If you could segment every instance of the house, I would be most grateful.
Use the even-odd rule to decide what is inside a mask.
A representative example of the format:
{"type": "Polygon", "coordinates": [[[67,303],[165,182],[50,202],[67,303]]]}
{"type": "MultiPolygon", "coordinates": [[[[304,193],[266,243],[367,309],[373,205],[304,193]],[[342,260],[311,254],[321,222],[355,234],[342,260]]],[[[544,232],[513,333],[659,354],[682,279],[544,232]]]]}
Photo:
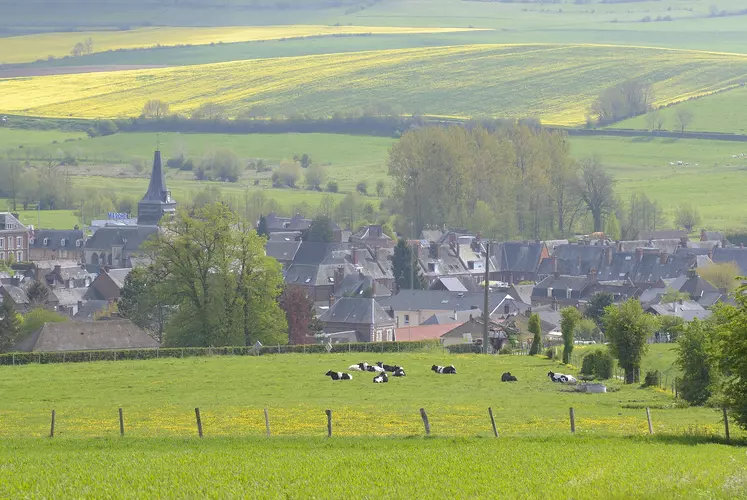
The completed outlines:
{"type": "Polygon", "coordinates": [[[315,302],[328,301],[329,297],[335,294],[335,283],[342,280],[348,274],[358,273],[348,258],[347,245],[336,243],[302,242],[297,250],[292,263],[284,270],[284,280],[287,285],[294,285],[303,289],[307,295],[315,302]]]}
{"type": "Polygon", "coordinates": [[[483,288],[475,282],[472,278],[449,276],[443,276],[435,279],[429,286],[429,290],[459,292],[480,292],[483,288]]]}
{"type": "Polygon", "coordinates": [[[27,260],[29,256],[29,228],[20,222],[17,214],[13,214],[6,212],[0,212],[0,261],[8,261],[23,262],[27,260]]]}
{"type": "Polygon", "coordinates": [[[360,247],[367,247],[372,249],[385,248],[393,248],[396,244],[394,240],[384,233],[382,225],[369,225],[364,227],[359,231],[351,235],[350,238],[350,242],[353,246],[360,247]]]}
{"type": "Polygon", "coordinates": [[[55,308],[58,313],[72,317],[74,316],[82,309],[88,289],[86,288],[60,288],[51,291],[49,295],[54,297],[56,302],[55,308]]]}
{"type": "Polygon", "coordinates": [[[545,260],[543,262],[538,273],[541,278],[544,278],[555,273],[565,276],[588,276],[592,270],[599,271],[602,267],[604,260],[610,261],[614,248],[606,245],[572,244],[556,246],[552,256],[545,260]]]}
{"type": "Polygon", "coordinates": [[[131,268],[133,264],[132,259],[142,254],[142,247],[146,240],[156,235],[159,230],[158,226],[139,226],[107,226],[96,231],[86,242],[84,248],[84,262],[94,271],[106,266],[113,268],[131,268]]]}
{"type": "Polygon", "coordinates": [[[29,261],[36,261],[59,260],[73,260],[77,262],[81,262],[83,258],[83,250],[85,239],[83,231],[78,229],[67,230],[35,229],[29,241],[29,261]]]}
{"type": "MultiPolygon", "coordinates": [[[[442,345],[447,346],[461,344],[475,344],[482,345],[484,330],[484,322],[482,318],[474,318],[457,325],[446,325],[453,327],[440,337],[442,345]]],[[[513,325],[512,321],[506,322],[496,322],[491,320],[489,324],[488,337],[493,349],[499,350],[505,346],[508,341],[508,326],[513,325]]]]}
{"type": "Polygon", "coordinates": [[[92,282],[95,277],[95,275],[87,271],[84,266],[72,261],[42,261],[37,264],[34,275],[34,279],[45,282],[51,288],[77,288],[75,287],[87,288],[92,282]]]}
{"type": "Polygon", "coordinates": [[[297,252],[302,242],[291,239],[286,241],[268,240],[265,246],[265,254],[276,259],[282,264],[284,268],[290,265],[294,260],[297,252]]]}
{"type": "Polygon", "coordinates": [[[395,322],[373,298],[357,298],[345,297],[335,301],[328,310],[319,317],[319,321],[322,323],[324,332],[329,333],[355,331],[357,340],[361,342],[372,342],[391,341],[395,340],[394,334],[395,322]]]}
{"type": "MultiPolygon", "coordinates": [[[[308,231],[313,221],[298,214],[291,217],[286,217],[278,216],[275,212],[271,212],[265,217],[265,221],[268,235],[272,236],[273,233],[297,233],[302,234],[308,231]]],[[[342,229],[334,222],[330,220],[330,229],[332,233],[332,243],[342,243],[344,242],[342,229]]]]}
{"type": "Polygon", "coordinates": [[[409,243],[413,245],[417,253],[417,257],[418,265],[424,278],[429,285],[438,278],[444,276],[471,277],[471,273],[462,262],[457,255],[455,250],[447,243],[432,243],[426,245],[419,241],[414,241],[409,243]]]}
{"type": "Polygon", "coordinates": [[[109,226],[110,227],[118,226],[121,227],[135,226],[138,225],[138,220],[135,218],[128,218],[124,219],[100,219],[92,220],[90,225],[87,227],[90,234],[94,234],[98,229],[109,226]]]}
{"type": "Polygon", "coordinates": [[[448,324],[461,323],[470,319],[483,317],[481,309],[470,309],[468,310],[456,311],[436,313],[424,320],[420,325],[448,324]]]}
{"type": "Polygon", "coordinates": [[[432,340],[441,340],[443,335],[465,322],[450,322],[452,323],[422,325],[413,327],[409,326],[405,327],[400,327],[395,329],[395,340],[402,342],[432,340]]]}
{"type": "Polygon", "coordinates": [[[14,350],[20,352],[54,352],[96,350],[135,349],[155,348],[159,347],[158,342],[141,329],[128,320],[109,320],[107,321],[47,323],[40,329],[23,339],[15,346],[14,350]]]}
{"type": "Polygon", "coordinates": [[[643,306],[647,307],[661,302],[661,298],[669,291],[674,291],[686,294],[694,301],[706,308],[711,306],[720,301],[726,296],[726,291],[718,289],[700,277],[695,269],[691,269],[686,274],[673,279],[661,280],[650,288],[642,292],[639,299],[643,306]]]}
{"type": "Polygon", "coordinates": [[[706,319],[711,315],[711,311],[707,310],[695,301],[681,300],[673,303],[654,304],[648,307],[645,312],[660,316],[672,316],[682,318],[686,323],[694,319],[698,319],[702,320],[706,319]]]}
{"type": "Polygon", "coordinates": [[[173,216],[176,211],[176,201],[172,199],[171,192],[167,189],[164,175],[161,163],[161,156],[160,151],[154,151],[154,157],[151,175],[148,189],[144,196],[138,204],[138,225],[143,226],[157,226],[164,216],[173,216]]]}
{"type": "Polygon", "coordinates": [[[0,286],[0,297],[4,300],[10,300],[12,303],[16,312],[24,314],[31,309],[31,302],[25,290],[20,285],[18,278],[14,278],[10,285],[4,285],[0,286]]]}
{"type": "Polygon", "coordinates": [[[547,277],[535,285],[533,289],[531,298],[533,306],[538,305],[556,304],[561,307],[578,306],[583,302],[585,302],[591,288],[597,283],[596,274],[593,272],[586,276],[568,276],[557,273],[547,277]]]}
{"type": "Polygon", "coordinates": [[[104,300],[110,302],[118,300],[126,278],[132,270],[129,268],[104,270],[96,277],[88,288],[84,298],[87,300],[104,300]]]}
{"type": "MultiPolygon", "coordinates": [[[[484,293],[473,293],[406,289],[391,297],[379,299],[380,305],[390,312],[398,327],[410,326],[418,326],[435,314],[457,311],[477,310],[484,308],[484,293]]],[[[500,292],[493,292],[488,294],[490,315],[498,313],[510,314],[518,310],[517,304],[508,294],[500,292]]]]}
{"type": "Polygon", "coordinates": [[[509,242],[490,244],[490,265],[495,271],[490,274],[491,280],[498,280],[509,284],[525,282],[533,282],[538,281],[540,267],[543,262],[550,257],[547,247],[540,241],[531,242],[526,241],[522,242],[509,242]]]}

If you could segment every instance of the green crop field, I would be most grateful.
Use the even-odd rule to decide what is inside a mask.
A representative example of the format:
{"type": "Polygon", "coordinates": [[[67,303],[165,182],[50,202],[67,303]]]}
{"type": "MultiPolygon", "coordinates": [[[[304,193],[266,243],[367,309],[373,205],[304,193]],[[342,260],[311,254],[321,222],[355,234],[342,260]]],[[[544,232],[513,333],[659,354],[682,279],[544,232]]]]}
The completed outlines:
{"type": "Polygon", "coordinates": [[[635,77],[652,81],[659,104],[686,99],[741,84],[747,77],[747,55],[588,45],[470,45],[470,46],[379,51],[246,61],[182,67],[0,79],[0,109],[13,113],[39,116],[108,117],[139,115],[146,100],[160,98],[170,103],[172,111],[188,114],[202,104],[212,101],[224,105],[232,116],[259,104],[274,112],[305,112],[327,114],[373,103],[388,103],[410,112],[449,116],[535,116],[554,124],[579,124],[584,122],[589,106],[600,92],[615,82],[635,77]]]}

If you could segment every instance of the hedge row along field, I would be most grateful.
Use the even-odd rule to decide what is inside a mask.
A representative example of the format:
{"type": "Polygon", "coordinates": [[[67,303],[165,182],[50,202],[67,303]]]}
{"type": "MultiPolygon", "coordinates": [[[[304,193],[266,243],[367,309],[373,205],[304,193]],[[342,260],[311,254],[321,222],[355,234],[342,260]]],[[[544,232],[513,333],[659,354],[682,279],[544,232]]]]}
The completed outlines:
{"type": "Polygon", "coordinates": [[[392,50],[246,61],[158,69],[35,77],[0,80],[0,110],[20,114],[60,117],[110,117],[139,115],[145,102],[152,98],[170,102],[172,112],[188,114],[202,104],[212,101],[225,106],[234,115],[260,104],[273,112],[305,112],[327,114],[373,103],[386,103],[401,107],[404,111],[446,116],[537,116],[547,123],[573,125],[583,123],[589,106],[602,90],[613,83],[635,78],[652,81],[659,104],[686,99],[739,85],[747,80],[747,55],[599,45],[472,45],[466,46],[392,50]]]}
{"type": "MultiPolygon", "coordinates": [[[[476,30],[468,28],[385,27],[366,26],[285,25],[280,26],[230,27],[157,27],[118,31],[97,31],[39,34],[0,38],[0,64],[26,63],[41,59],[47,59],[50,55],[57,58],[69,55],[75,44],[89,38],[93,40],[93,52],[99,52],[123,49],[137,49],[158,46],[201,45],[275,40],[306,37],[353,35],[451,33],[476,30]]],[[[81,59],[81,64],[85,64],[85,59],[81,59]]]]}

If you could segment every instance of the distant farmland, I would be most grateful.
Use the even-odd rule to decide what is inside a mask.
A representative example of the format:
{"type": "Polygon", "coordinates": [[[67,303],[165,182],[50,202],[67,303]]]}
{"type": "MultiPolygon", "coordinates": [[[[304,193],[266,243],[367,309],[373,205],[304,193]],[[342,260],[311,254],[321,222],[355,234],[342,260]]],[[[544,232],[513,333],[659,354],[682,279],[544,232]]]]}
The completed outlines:
{"type": "Polygon", "coordinates": [[[172,112],[188,114],[202,104],[212,102],[224,105],[232,116],[259,104],[274,113],[304,112],[326,114],[384,102],[403,111],[445,116],[535,116],[547,123],[573,125],[583,124],[589,106],[600,92],[614,83],[633,78],[653,82],[658,104],[682,100],[737,86],[747,78],[747,56],[691,51],[593,45],[474,45],[466,46],[391,50],[273,59],[106,73],[63,75],[0,80],[0,111],[41,116],[109,117],[138,115],[147,99],[161,99],[170,103],[172,112]]]}

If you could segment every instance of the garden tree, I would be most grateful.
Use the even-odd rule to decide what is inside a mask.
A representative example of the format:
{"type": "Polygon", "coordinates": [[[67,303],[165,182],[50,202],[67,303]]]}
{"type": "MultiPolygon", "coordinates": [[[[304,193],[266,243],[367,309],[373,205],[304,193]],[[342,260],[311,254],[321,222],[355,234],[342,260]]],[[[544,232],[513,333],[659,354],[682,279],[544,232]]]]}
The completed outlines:
{"type": "Polygon", "coordinates": [[[336,193],[339,191],[339,187],[337,181],[332,180],[327,183],[327,191],[331,193],[336,193]]]}
{"type": "Polygon", "coordinates": [[[599,330],[598,326],[592,319],[588,318],[582,318],[577,322],[574,333],[574,338],[587,341],[594,340],[594,338],[598,336],[599,330]]]}
{"type": "Polygon", "coordinates": [[[260,216],[256,230],[258,235],[263,237],[267,237],[269,234],[267,226],[266,218],[264,215],[260,215],[260,216]]]}
{"type": "Polygon", "coordinates": [[[297,345],[314,343],[314,335],[320,332],[319,323],[316,319],[313,301],[308,297],[301,287],[290,285],[285,287],[279,300],[280,306],[284,311],[288,325],[289,344],[297,345]]]}
{"type": "Polygon", "coordinates": [[[6,295],[3,299],[0,305],[0,352],[5,352],[13,347],[18,339],[22,324],[22,317],[14,309],[13,301],[6,295]]]}
{"type": "Polygon", "coordinates": [[[660,338],[664,337],[664,339],[668,333],[670,341],[676,341],[683,332],[685,328],[685,323],[683,319],[679,317],[666,315],[658,318],[658,323],[656,331],[660,333],[660,338]]]}
{"type": "Polygon", "coordinates": [[[168,114],[169,108],[169,104],[161,100],[153,99],[146,102],[144,106],[142,111],[141,116],[145,118],[150,118],[159,119],[163,118],[168,114]]]}
{"type": "Polygon", "coordinates": [[[592,105],[590,113],[596,120],[598,124],[603,125],[645,113],[650,109],[653,98],[653,90],[650,84],[639,80],[633,79],[615,85],[604,90],[592,105]]]}
{"type": "Polygon", "coordinates": [[[605,231],[605,235],[609,238],[614,241],[619,241],[621,238],[621,231],[617,216],[613,213],[610,213],[606,220],[605,231]]]}
{"type": "Polygon", "coordinates": [[[367,195],[368,183],[366,180],[361,180],[363,181],[358,182],[356,186],[356,191],[363,195],[367,195]]]}
{"type": "Polygon", "coordinates": [[[332,243],[333,241],[332,220],[326,216],[319,216],[313,220],[309,228],[305,233],[303,237],[304,241],[313,242],[332,243]]]}
{"type": "Polygon", "coordinates": [[[45,323],[59,323],[68,321],[68,317],[46,309],[37,306],[23,316],[22,325],[20,331],[24,336],[29,335],[37,331],[43,327],[45,323]]]}
{"type": "Polygon", "coordinates": [[[653,231],[660,227],[663,223],[663,211],[657,202],[647,197],[647,194],[634,194],[630,197],[626,211],[621,210],[619,214],[621,222],[621,239],[626,240],[635,240],[639,232],[644,231],[653,231]]]}
{"type": "Polygon", "coordinates": [[[694,117],[693,112],[689,109],[678,105],[675,112],[675,117],[677,125],[679,128],[681,133],[684,133],[686,128],[690,125],[694,117]]]}
{"type": "Polygon", "coordinates": [[[193,216],[183,208],[178,210],[175,217],[167,222],[165,229],[144,245],[152,261],[150,269],[159,286],[164,302],[174,309],[166,327],[166,345],[177,346],[251,345],[256,341],[273,344],[287,343],[287,322],[276,300],[281,293],[283,280],[280,265],[275,259],[265,256],[264,239],[258,236],[251,225],[229,210],[224,204],[216,203],[195,210],[193,216]]]}
{"type": "Polygon", "coordinates": [[[676,210],[675,215],[675,223],[679,226],[684,228],[688,233],[692,232],[694,227],[700,224],[701,219],[697,208],[688,203],[680,205],[676,210]]]}
{"type": "Polygon", "coordinates": [[[539,315],[537,313],[533,313],[529,318],[528,327],[528,331],[533,334],[532,343],[529,353],[529,355],[536,355],[540,353],[541,347],[541,324],[539,315]]]}
{"type": "Polygon", "coordinates": [[[399,239],[394,249],[392,258],[393,268],[393,273],[398,291],[405,289],[425,289],[425,284],[416,262],[412,247],[407,244],[404,239],[399,239]]]}
{"type": "Polygon", "coordinates": [[[596,155],[582,160],[580,176],[577,186],[577,191],[579,196],[587,210],[592,215],[594,223],[594,232],[600,232],[604,230],[603,223],[604,217],[611,213],[615,206],[615,200],[613,188],[614,181],[602,168],[600,159],[596,155]]]}
{"type": "Polygon", "coordinates": [[[724,289],[729,292],[733,292],[739,284],[737,278],[741,275],[741,271],[738,265],[734,262],[724,262],[722,263],[712,263],[698,269],[700,277],[715,287],[720,289],[724,289]]]}
{"type": "Polygon", "coordinates": [[[606,308],[605,313],[602,319],[607,340],[609,341],[611,352],[618,360],[619,364],[625,371],[625,383],[629,384],[638,381],[641,360],[647,349],[647,341],[656,329],[657,321],[655,317],[644,312],[638,299],[631,298],[619,306],[610,306],[606,308]]]}
{"type": "Polygon", "coordinates": [[[83,44],[85,48],[85,53],[90,54],[93,52],[94,42],[91,37],[87,37],[84,41],[83,44]]]}
{"type": "Polygon", "coordinates": [[[689,403],[695,405],[704,405],[717,389],[718,371],[718,363],[714,356],[717,351],[716,340],[713,327],[708,321],[703,322],[696,319],[690,322],[679,337],[677,344],[677,359],[676,363],[683,372],[678,387],[679,395],[689,403]]]}
{"type": "Polygon", "coordinates": [[[582,317],[580,312],[574,307],[566,307],[561,310],[561,332],[564,346],[563,355],[563,363],[567,364],[570,363],[571,356],[574,346],[574,335],[576,326],[582,317]]]}
{"type": "Polygon", "coordinates": [[[661,297],[661,303],[672,303],[677,302],[681,300],[690,300],[690,296],[686,293],[680,292],[670,287],[665,289],[665,293],[661,297]]]}
{"type": "Polygon", "coordinates": [[[140,327],[154,335],[159,342],[163,342],[163,336],[168,316],[169,308],[164,306],[165,294],[160,287],[160,283],[153,279],[153,275],[148,268],[136,267],[126,276],[118,303],[118,310],[121,315],[140,327]]]}
{"type": "Polygon", "coordinates": [[[214,179],[226,182],[237,182],[241,172],[240,162],[238,158],[232,150],[228,149],[222,149],[208,153],[199,163],[198,171],[203,172],[202,178],[206,180],[210,180],[214,179]]]}
{"type": "Polygon", "coordinates": [[[317,191],[322,191],[322,186],[326,180],[327,173],[325,167],[320,164],[313,164],[305,170],[304,176],[306,187],[309,189],[317,191]]]}
{"type": "Polygon", "coordinates": [[[32,307],[42,306],[46,304],[49,296],[49,290],[47,286],[42,282],[38,280],[34,280],[32,284],[28,288],[26,292],[29,302],[32,307]]]}
{"type": "Polygon", "coordinates": [[[222,106],[214,102],[208,102],[201,105],[191,113],[190,118],[196,120],[222,120],[226,118],[226,114],[224,106],[222,106]]]}
{"type": "Polygon", "coordinates": [[[385,183],[383,180],[379,180],[376,184],[376,195],[381,198],[384,197],[385,193],[385,183]]]}

